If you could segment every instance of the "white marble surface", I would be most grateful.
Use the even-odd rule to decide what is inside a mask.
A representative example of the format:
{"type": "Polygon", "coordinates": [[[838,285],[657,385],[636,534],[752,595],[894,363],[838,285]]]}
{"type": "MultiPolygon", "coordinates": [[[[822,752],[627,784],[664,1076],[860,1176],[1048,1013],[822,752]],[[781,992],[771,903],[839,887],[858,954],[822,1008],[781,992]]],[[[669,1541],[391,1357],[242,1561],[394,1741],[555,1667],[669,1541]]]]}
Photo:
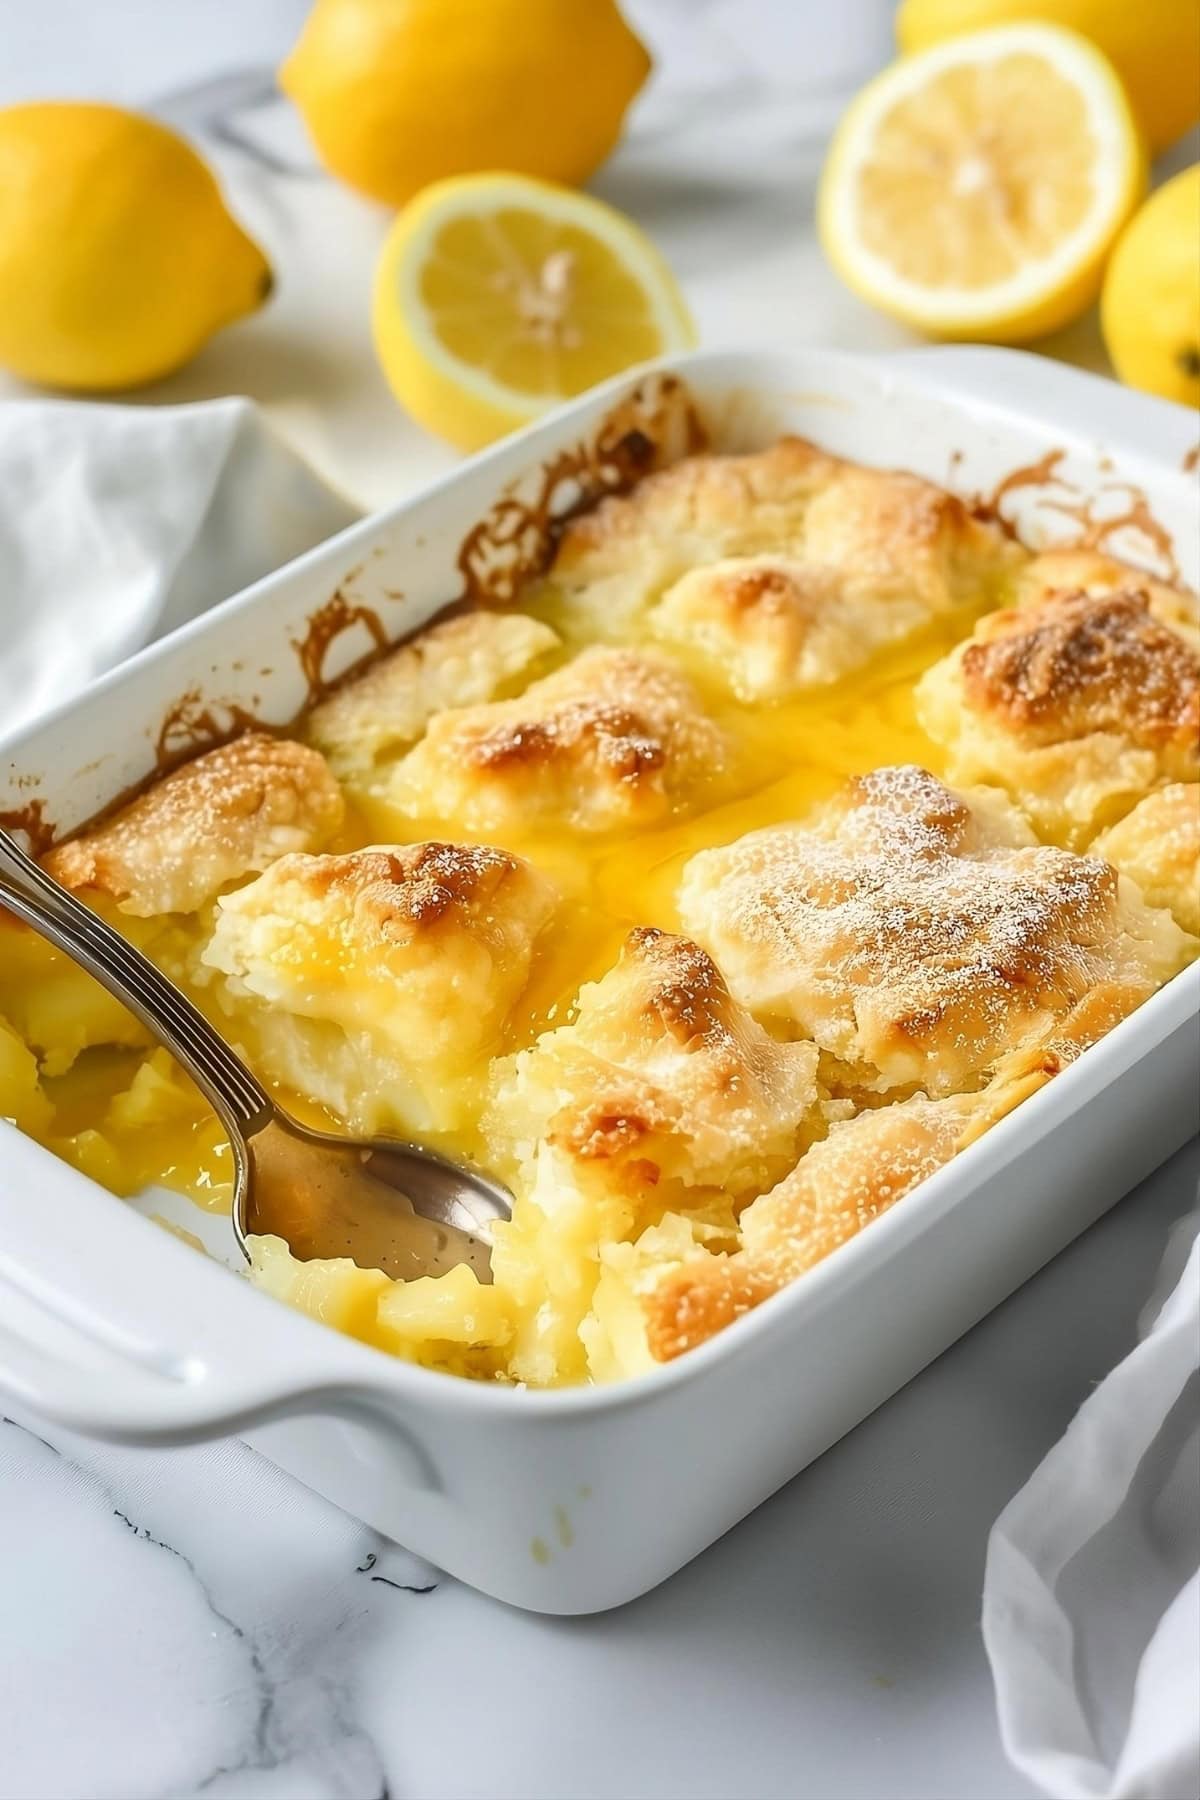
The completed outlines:
{"type": "MultiPolygon", "coordinates": [[[[663,1590],[596,1620],[548,1621],[517,1614],[472,1594],[316,1499],[235,1443],[164,1454],[118,1451],[11,1423],[0,1426],[0,1797],[4,1800],[153,1800],[201,1794],[295,1800],[419,1796],[424,1800],[756,1800],[771,1797],[1003,1800],[1033,1792],[1003,1761],[977,1621],[987,1529],[1092,1387],[1128,1347],[1170,1223],[1189,1206],[1200,1164],[1194,1145],[848,1439],[663,1590]]],[[[807,0],[643,0],[629,6],[663,54],[666,73],[596,188],[645,220],[678,267],[707,342],[814,343],[885,349],[903,335],[850,300],[824,267],[810,229],[812,186],[840,81],[887,47],[887,0],[854,0],[838,10],[807,0]]],[[[237,391],[252,394],[327,476],[365,505],[386,503],[451,460],[400,415],[377,376],[367,333],[365,291],[386,215],[318,178],[283,108],[235,109],[234,124],[290,167],[275,175],[242,149],[208,139],[238,205],[279,266],[279,296],[261,317],[224,334],[185,372],[139,399],[144,404],[237,391]]],[[[303,0],[121,0],[0,0],[0,104],[35,94],[93,93],[146,103],[194,125],[213,115],[207,77],[271,64],[304,11],[303,0]]],[[[1055,348],[1099,366],[1094,326],[1087,321],[1055,348]]]]}

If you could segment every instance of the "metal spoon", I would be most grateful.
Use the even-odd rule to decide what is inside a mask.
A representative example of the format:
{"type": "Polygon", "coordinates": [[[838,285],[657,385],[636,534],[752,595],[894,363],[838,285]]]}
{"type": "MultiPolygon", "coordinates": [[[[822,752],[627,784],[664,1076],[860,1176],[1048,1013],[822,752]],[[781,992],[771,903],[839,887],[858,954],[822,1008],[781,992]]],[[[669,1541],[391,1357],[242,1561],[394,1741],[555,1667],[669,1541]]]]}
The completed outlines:
{"type": "Polygon", "coordinates": [[[299,1260],[349,1256],[360,1266],[404,1278],[441,1273],[466,1262],[483,1282],[491,1279],[490,1250],[492,1224],[511,1215],[511,1195],[485,1175],[414,1144],[388,1139],[358,1140],[311,1130],[286,1115],[198,1009],[140,952],[44,872],[4,830],[0,829],[0,903],[96,978],[141,1021],[189,1072],[218,1114],[230,1137],[235,1167],[233,1225],[238,1244],[248,1259],[247,1235],[275,1233],[285,1240],[299,1260]]]}

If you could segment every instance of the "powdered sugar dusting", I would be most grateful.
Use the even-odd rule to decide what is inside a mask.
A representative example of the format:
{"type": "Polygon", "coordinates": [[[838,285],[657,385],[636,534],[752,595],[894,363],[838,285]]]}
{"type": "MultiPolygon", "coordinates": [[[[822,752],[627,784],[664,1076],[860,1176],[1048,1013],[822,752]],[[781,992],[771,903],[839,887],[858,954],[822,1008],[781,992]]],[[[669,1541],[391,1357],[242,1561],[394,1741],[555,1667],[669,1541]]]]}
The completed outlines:
{"type": "Polygon", "coordinates": [[[91,888],[111,894],[128,912],[141,916],[194,911],[227,883],[266,868],[282,855],[319,848],[340,827],[345,812],[341,794],[320,754],[302,744],[257,733],[249,733],[180,767],[92,830],[50,852],[44,864],[55,878],[72,889],[91,888]]]}
{"type": "Polygon", "coordinates": [[[735,993],[756,1012],[782,1019],[857,1071],[857,1079],[884,1089],[919,1081],[944,1094],[968,1086],[1038,1026],[1062,1014],[1095,983],[1127,973],[1137,951],[1117,927],[1115,873],[1106,863],[1026,842],[1018,821],[976,808],[920,768],[881,769],[858,779],[812,828],[776,827],[696,857],[685,872],[680,909],[688,926],[722,963],[735,993]]]}

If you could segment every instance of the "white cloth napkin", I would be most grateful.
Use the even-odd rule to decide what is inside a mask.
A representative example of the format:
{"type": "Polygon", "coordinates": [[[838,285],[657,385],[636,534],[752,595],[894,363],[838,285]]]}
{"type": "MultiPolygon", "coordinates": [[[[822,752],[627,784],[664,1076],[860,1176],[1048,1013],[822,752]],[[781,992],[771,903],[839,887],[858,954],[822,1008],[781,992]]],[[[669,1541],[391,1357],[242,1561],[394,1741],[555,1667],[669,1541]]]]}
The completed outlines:
{"type": "Polygon", "coordinates": [[[270,430],[251,401],[230,398],[180,407],[98,405],[30,399],[0,403],[0,736],[61,700],[142,646],[349,524],[358,514],[270,430]]]}
{"type": "Polygon", "coordinates": [[[1179,1222],[1168,1245],[1157,1287],[1141,1318],[1142,1340],[1085,1402],[1066,1433],[996,1522],[990,1537],[984,1585],[983,1633],[994,1676],[1003,1744],[1011,1759],[1048,1794],[1067,1800],[1192,1800],[1200,1791],[1200,1308],[1200,1219],[1200,1211],[1179,1222]]]}

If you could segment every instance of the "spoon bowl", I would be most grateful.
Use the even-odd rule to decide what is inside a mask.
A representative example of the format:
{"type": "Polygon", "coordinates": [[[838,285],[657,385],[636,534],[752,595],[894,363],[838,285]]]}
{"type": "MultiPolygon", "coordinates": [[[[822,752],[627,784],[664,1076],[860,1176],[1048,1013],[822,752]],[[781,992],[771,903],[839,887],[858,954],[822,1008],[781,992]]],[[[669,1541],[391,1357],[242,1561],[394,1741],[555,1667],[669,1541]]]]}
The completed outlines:
{"type": "Polygon", "coordinates": [[[468,1264],[483,1283],[491,1281],[491,1229],[496,1220],[509,1217],[511,1200],[505,1189],[480,1174],[413,1143],[384,1139],[356,1140],[310,1130],[276,1108],[274,1117],[246,1141],[248,1169],[235,1187],[234,1232],[243,1251],[249,1258],[248,1236],[273,1234],[283,1238],[298,1260],[344,1257],[402,1280],[443,1273],[460,1263],[468,1264]]]}
{"type": "Polygon", "coordinates": [[[401,1279],[443,1274],[460,1263],[471,1267],[481,1281],[491,1281],[491,1239],[494,1223],[511,1215],[511,1195],[482,1172],[413,1143],[383,1138],[356,1139],[312,1130],[289,1117],[205,1017],[151,961],[39,867],[6,831],[0,828],[0,906],[13,913],[102,983],[184,1066],[215,1109],[229,1135],[235,1163],[233,1228],[240,1249],[249,1261],[251,1235],[278,1235],[300,1261],[342,1257],[401,1279]]]}

